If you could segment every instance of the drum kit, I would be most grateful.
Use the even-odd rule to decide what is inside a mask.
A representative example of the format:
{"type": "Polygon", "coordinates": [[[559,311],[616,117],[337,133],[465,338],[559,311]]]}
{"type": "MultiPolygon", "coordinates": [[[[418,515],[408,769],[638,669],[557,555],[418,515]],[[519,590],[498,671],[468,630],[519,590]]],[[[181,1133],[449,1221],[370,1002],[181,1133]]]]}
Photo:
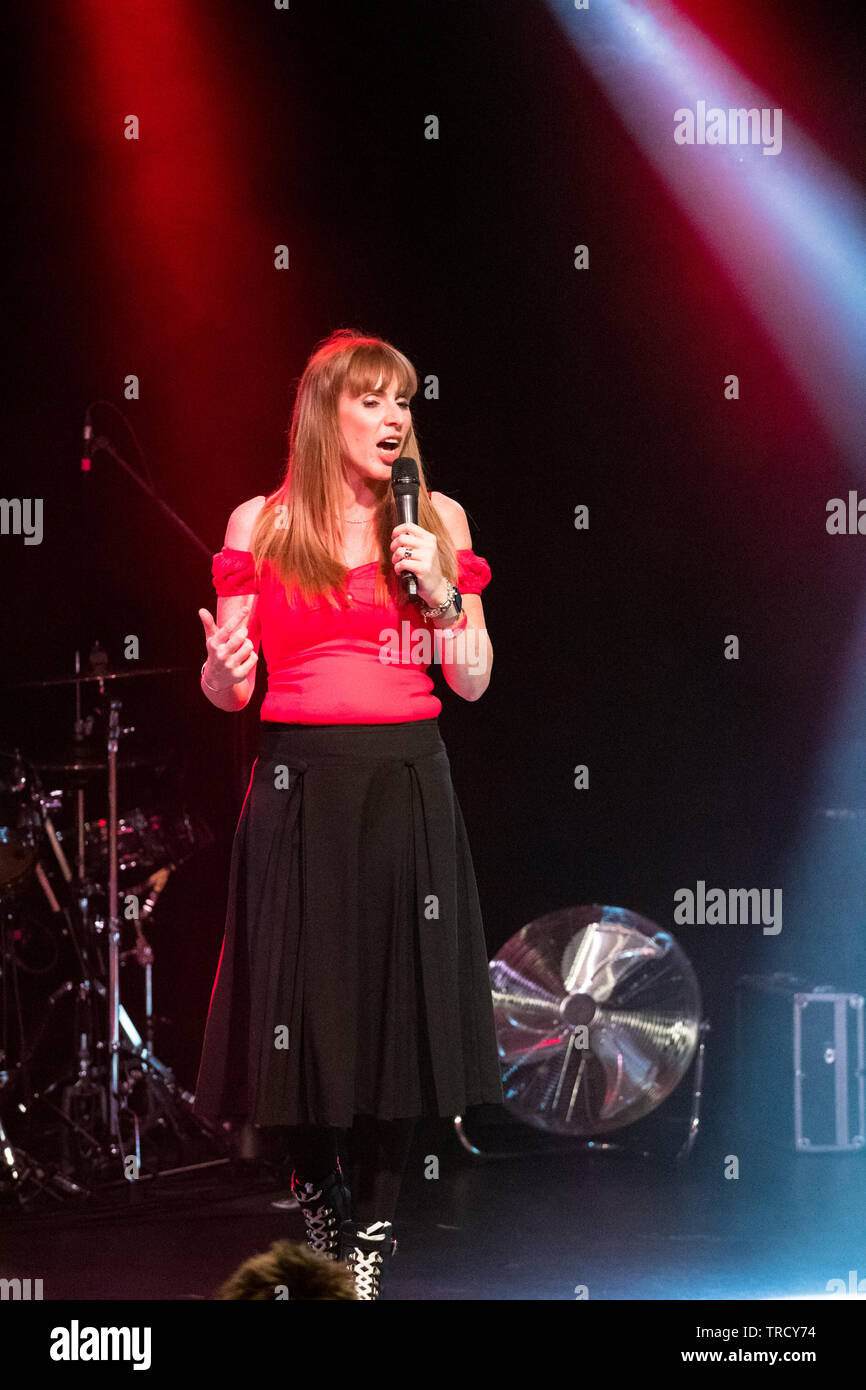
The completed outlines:
{"type": "Polygon", "coordinates": [[[192,1099],[154,1052],[153,922],[158,919],[158,901],[173,873],[214,840],[208,824],[182,807],[118,805],[118,769],[139,768],[164,773],[155,758],[121,750],[121,740],[135,731],[121,723],[121,681],[173,674],[182,668],[159,667],[112,670],[98,647],[91,651],[88,674],[82,674],[80,653],[75,654],[75,674],[31,681],[18,688],[73,687],[75,699],[74,736],[67,746],[30,757],[18,747],[0,746],[0,1197],[21,1206],[90,1196],[95,1187],[133,1182],[189,1155],[195,1147],[212,1156],[222,1137],[192,1114],[192,1099]],[[98,690],[92,712],[82,719],[82,692],[98,690]],[[132,995],[138,1001],[139,1027],[132,1021],[132,995]]]}

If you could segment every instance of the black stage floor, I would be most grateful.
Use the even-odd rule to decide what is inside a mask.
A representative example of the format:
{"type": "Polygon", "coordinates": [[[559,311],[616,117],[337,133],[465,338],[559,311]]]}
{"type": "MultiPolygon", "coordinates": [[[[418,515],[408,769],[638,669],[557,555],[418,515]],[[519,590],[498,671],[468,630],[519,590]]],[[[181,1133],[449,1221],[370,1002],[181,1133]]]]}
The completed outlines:
{"type": "MultiPolygon", "coordinates": [[[[740,1160],[740,1177],[729,1179],[731,1146],[702,1133],[686,1165],[614,1152],[533,1152],[517,1158],[474,1160],[458,1144],[447,1120],[438,1138],[427,1128],[420,1133],[410,1160],[395,1228],[399,1248],[384,1280],[383,1301],[711,1300],[821,1298],[866,1278],[866,1173],[863,1154],[795,1154],[764,1146],[740,1160]],[[428,1179],[430,1153],[439,1156],[440,1177],[428,1179]]],[[[103,1190],[85,1207],[57,1203],[54,1210],[22,1211],[9,1201],[0,1220],[0,1277],[42,1279],[44,1300],[207,1299],[240,1263],[278,1238],[302,1240],[303,1223],[299,1210],[278,1211],[271,1204],[288,1193],[279,1173],[271,1164],[225,1165],[103,1190]]]]}

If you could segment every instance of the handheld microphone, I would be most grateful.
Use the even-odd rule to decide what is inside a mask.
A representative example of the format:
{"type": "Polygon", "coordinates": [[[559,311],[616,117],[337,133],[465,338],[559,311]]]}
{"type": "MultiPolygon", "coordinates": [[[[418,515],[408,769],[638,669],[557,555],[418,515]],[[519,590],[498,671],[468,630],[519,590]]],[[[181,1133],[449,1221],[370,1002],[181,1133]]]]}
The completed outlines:
{"type": "MultiPolygon", "coordinates": [[[[420,481],[417,462],[409,457],[399,457],[392,465],[392,477],[391,482],[399,523],[418,524],[418,500],[420,488],[420,481]]],[[[419,600],[416,576],[411,571],[403,571],[400,575],[406,596],[416,602],[419,600]]]]}

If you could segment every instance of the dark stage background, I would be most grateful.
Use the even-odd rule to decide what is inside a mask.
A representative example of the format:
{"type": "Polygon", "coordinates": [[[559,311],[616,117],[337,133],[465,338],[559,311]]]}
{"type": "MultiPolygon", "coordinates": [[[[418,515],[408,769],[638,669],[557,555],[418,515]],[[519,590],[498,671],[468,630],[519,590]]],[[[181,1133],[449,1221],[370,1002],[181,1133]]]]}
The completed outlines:
{"type": "MultiPolygon", "coordinates": [[[[743,970],[792,970],[857,991],[866,988],[864,882],[856,873],[817,906],[796,891],[796,847],[822,811],[816,776],[860,616],[863,538],[826,535],[826,501],[858,486],[856,463],[827,433],[732,279],[694,230],[542,3],[291,3],[212,3],[189,5],[15,4],[7,8],[9,141],[3,177],[11,215],[3,496],[44,498],[43,544],[2,536],[6,685],[62,673],[97,640],[119,661],[126,634],[138,634],[142,665],[182,665],[184,674],[124,683],[124,718],[167,765],[156,781],[122,775],[121,808],[184,800],[209,822],[217,841],[173,877],[154,925],[160,1056],[192,1087],[222,927],[231,838],[253,757],[264,670],[252,705],[239,716],[216,711],[198,691],[204,643],[198,607],[215,608],[209,562],[235,505],[278,484],[295,383],[314,344],[341,324],[388,338],[414,361],[422,386],[412,406],[429,483],[466,507],[475,548],[493,567],[483,603],[495,654],[491,686],[477,705],[460,701],[437,676],[442,728],[474,855],[491,954],[522,925],[558,907],[595,902],[628,906],[674,932],[698,971],[712,1028],[707,1114],[722,1114],[734,981],[743,970]],[[759,926],[673,926],[674,892],[703,878],[709,886],[782,887],[784,930],[766,937],[759,926]],[[199,551],[105,452],[79,471],[83,412],[96,399],[114,403],[133,427],[157,491],[206,545],[199,551]],[[741,399],[723,398],[726,373],[740,375],[741,399]],[[574,270],[575,244],[590,246],[590,270],[574,270]],[[740,660],[723,659],[727,633],[741,637],[740,660]],[[129,112],[142,121],[139,141],[122,138],[129,112]],[[573,788],[575,765],[589,765],[590,789],[573,788]],[[140,400],[123,399],[127,375],[140,378],[140,400]],[[573,527],[578,504],[589,506],[589,530],[573,527]],[[273,268],[278,244],[289,246],[289,269],[273,268]],[[439,399],[423,398],[428,375],[439,378],[439,399]],[[429,114],[440,118],[439,139],[424,138],[429,114]]],[[[743,2],[700,6],[699,23],[850,178],[859,177],[863,147],[862,54],[848,7],[743,2]]],[[[70,694],[28,687],[2,695],[2,743],[34,758],[72,731],[70,694]]],[[[95,430],[140,470],[135,441],[115,411],[94,407],[95,430]]],[[[852,759],[862,758],[864,728],[850,729],[852,759]]]]}

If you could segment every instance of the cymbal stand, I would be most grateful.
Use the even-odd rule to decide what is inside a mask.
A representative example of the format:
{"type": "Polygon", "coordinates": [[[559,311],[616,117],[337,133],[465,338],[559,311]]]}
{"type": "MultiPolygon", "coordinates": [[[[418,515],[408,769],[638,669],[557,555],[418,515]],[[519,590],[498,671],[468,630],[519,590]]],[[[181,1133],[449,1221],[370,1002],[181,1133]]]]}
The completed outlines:
{"type": "Polygon", "coordinates": [[[122,1151],[119,1119],[120,1089],[120,941],[117,838],[118,830],[117,777],[117,753],[120,734],[134,732],[133,727],[121,728],[119,720],[121,701],[113,698],[110,702],[108,734],[108,826],[109,872],[108,900],[109,1016],[108,1041],[110,1063],[109,1072],[109,1116],[108,1133],[112,1153],[120,1155],[122,1151]]]}
{"type": "MultiPolygon", "coordinates": [[[[134,727],[120,727],[121,700],[111,699],[108,726],[108,816],[109,874],[108,897],[109,961],[108,1003],[110,1064],[108,1129],[111,1155],[120,1157],[123,1163],[123,1178],[134,1182],[134,1174],[127,1172],[120,1123],[121,1107],[131,1121],[134,1138],[136,1176],[141,1170],[141,1120],[126,1100],[136,1076],[144,1082],[149,1107],[145,1118],[171,1130],[179,1139],[182,1120],[190,1118],[194,1097],[178,1085],[171,1068],[164,1065],[153,1053],[153,1005],[152,982],[153,951],[136,923],[137,944],[134,953],[145,970],[146,998],[146,1035],[143,1043],[120,1000],[120,921],[119,914],[117,756],[120,736],[134,732],[134,727]],[[127,1038],[124,1091],[121,1098],[120,1065],[120,1028],[127,1038]]],[[[148,917],[169,876],[167,870],[152,876],[147,882],[151,890],[140,915],[148,917]]],[[[213,1128],[197,1117],[192,1118],[198,1134],[214,1138],[213,1128]]]]}

